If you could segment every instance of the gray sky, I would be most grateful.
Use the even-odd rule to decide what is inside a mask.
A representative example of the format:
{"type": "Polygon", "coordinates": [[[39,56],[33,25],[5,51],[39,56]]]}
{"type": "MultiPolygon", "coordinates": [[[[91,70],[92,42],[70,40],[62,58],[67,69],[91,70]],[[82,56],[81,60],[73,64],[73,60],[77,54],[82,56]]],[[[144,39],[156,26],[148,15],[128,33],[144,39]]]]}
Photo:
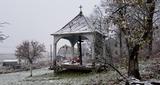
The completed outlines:
{"type": "Polygon", "coordinates": [[[83,13],[87,16],[93,12],[94,5],[98,5],[100,0],[0,0],[0,22],[6,21],[10,23],[10,25],[5,25],[5,27],[1,28],[0,29],[1,30],[6,34],[10,36],[7,40],[3,41],[3,43],[0,43],[0,53],[14,53],[16,46],[25,40],[36,40],[46,45],[47,51],[49,48],[49,46],[52,42],[52,38],[50,35],[50,34],[55,32],[62,27],[79,13],[79,8],[78,8],[81,4],[83,7],[83,13]]]}

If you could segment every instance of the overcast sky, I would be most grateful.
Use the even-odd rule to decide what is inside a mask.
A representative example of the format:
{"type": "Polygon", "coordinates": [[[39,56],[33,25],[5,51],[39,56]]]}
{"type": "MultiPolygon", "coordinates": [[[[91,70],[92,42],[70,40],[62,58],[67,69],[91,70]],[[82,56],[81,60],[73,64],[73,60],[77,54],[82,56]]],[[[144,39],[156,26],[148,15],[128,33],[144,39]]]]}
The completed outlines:
{"type": "Polygon", "coordinates": [[[49,46],[52,42],[52,38],[50,35],[50,34],[55,32],[62,27],[79,13],[79,6],[82,5],[83,7],[83,13],[87,16],[89,16],[93,11],[94,5],[98,5],[100,0],[0,0],[0,22],[4,22],[3,21],[11,23],[9,25],[5,25],[5,27],[1,28],[0,29],[2,31],[6,34],[10,36],[7,40],[3,41],[3,43],[0,43],[0,53],[14,53],[16,46],[25,40],[36,40],[46,45],[47,51],[49,48],[49,46]]]}

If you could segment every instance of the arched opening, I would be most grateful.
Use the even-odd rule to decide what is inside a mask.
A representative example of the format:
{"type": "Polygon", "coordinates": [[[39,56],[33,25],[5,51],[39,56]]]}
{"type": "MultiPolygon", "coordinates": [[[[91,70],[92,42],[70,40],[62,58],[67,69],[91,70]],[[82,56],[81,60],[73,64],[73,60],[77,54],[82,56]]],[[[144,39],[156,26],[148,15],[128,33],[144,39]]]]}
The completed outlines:
{"type": "Polygon", "coordinates": [[[91,61],[90,59],[92,58],[91,47],[91,41],[86,37],[82,35],[68,35],[70,36],[66,36],[56,37],[55,42],[56,48],[55,46],[56,52],[56,60],[57,64],[75,64],[80,65],[78,64],[83,65],[81,64],[85,65],[91,61]]]}
{"type": "Polygon", "coordinates": [[[69,40],[61,38],[57,43],[57,54],[59,50],[62,46],[68,45],[66,46],[71,46],[70,42],[69,41],[69,40]]]}

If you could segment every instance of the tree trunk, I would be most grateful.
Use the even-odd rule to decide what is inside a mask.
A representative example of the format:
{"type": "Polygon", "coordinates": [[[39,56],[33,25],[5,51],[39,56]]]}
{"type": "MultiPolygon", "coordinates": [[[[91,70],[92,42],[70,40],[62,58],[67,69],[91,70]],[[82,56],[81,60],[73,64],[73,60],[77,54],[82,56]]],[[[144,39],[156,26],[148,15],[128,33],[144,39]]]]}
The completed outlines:
{"type": "Polygon", "coordinates": [[[119,41],[120,39],[120,58],[122,58],[122,32],[120,28],[119,41]]]}
{"type": "Polygon", "coordinates": [[[149,57],[152,56],[152,44],[153,36],[152,38],[153,34],[153,30],[149,35],[149,41],[150,39],[148,46],[149,44],[148,49],[149,53],[148,51],[149,54],[149,57]]]}
{"type": "MultiPolygon", "coordinates": [[[[143,36],[144,41],[145,40],[149,39],[149,57],[152,53],[152,42],[153,28],[153,18],[155,7],[155,1],[153,0],[147,0],[148,15],[146,19],[146,32],[143,36]]],[[[132,76],[138,79],[141,79],[138,66],[138,54],[139,48],[140,46],[136,44],[131,51],[130,49],[129,52],[129,63],[128,72],[128,76],[132,76]]]]}
{"type": "Polygon", "coordinates": [[[30,62],[30,77],[32,77],[32,64],[30,62]]]}
{"type": "Polygon", "coordinates": [[[128,76],[132,76],[138,79],[141,79],[139,71],[138,62],[138,53],[140,45],[139,47],[139,45],[135,45],[132,50],[128,50],[130,51],[129,60],[128,74],[128,76]]]}
{"type": "Polygon", "coordinates": [[[149,56],[153,55],[152,54],[152,47],[153,33],[153,29],[154,31],[153,26],[153,18],[155,7],[155,1],[153,0],[147,0],[147,3],[148,15],[146,19],[146,25],[148,36],[147,36],[149,40],[149,45],[148,43],[149,47],[148,45],[149,52],[149,56]]]}

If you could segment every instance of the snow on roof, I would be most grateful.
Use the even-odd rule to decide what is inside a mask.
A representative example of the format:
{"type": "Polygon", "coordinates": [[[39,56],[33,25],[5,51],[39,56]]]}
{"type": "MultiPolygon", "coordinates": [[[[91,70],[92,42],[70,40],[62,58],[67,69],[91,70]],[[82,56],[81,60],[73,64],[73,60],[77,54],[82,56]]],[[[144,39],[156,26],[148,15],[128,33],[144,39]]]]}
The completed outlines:
{"type": "Polygon", "coordinates": [[[102,29],[97,29],[97,27],[95,27],[91,21],[86,17],[83,15],[82,11],[80,11],[80,13],[68,23],[66,25],[56,32],[50,35],[54,35],[69,34],[79,34],[88,33],[97,32],[103,35],[105,34],[100,30],[102,29]]]}
{"type": "Polygon", "coordinates": [[[58,34],[73,33],[77,33],[88,32],[92,32],[93,30],[93,28],[90,24],[87,19],[83,14],[81,11],[80,13],[67,24],[62,28],[53,34],[58,34]]]}
{"type": "Polygon", "coordinates": [[[59,33],[55,33],[50,35],[64,35],[62,34],[67,35],[74,34],[72,35],[77,34],[83,34],[87,33],[91,33],[93,32],[86,31],[82,32],[71,32],[59,33]]]}
{"type": "Polygon", "coordinates": [[[12,60],[3,60],[3,62],[18,62],[18,60],[16,59],[12,60]]]}

